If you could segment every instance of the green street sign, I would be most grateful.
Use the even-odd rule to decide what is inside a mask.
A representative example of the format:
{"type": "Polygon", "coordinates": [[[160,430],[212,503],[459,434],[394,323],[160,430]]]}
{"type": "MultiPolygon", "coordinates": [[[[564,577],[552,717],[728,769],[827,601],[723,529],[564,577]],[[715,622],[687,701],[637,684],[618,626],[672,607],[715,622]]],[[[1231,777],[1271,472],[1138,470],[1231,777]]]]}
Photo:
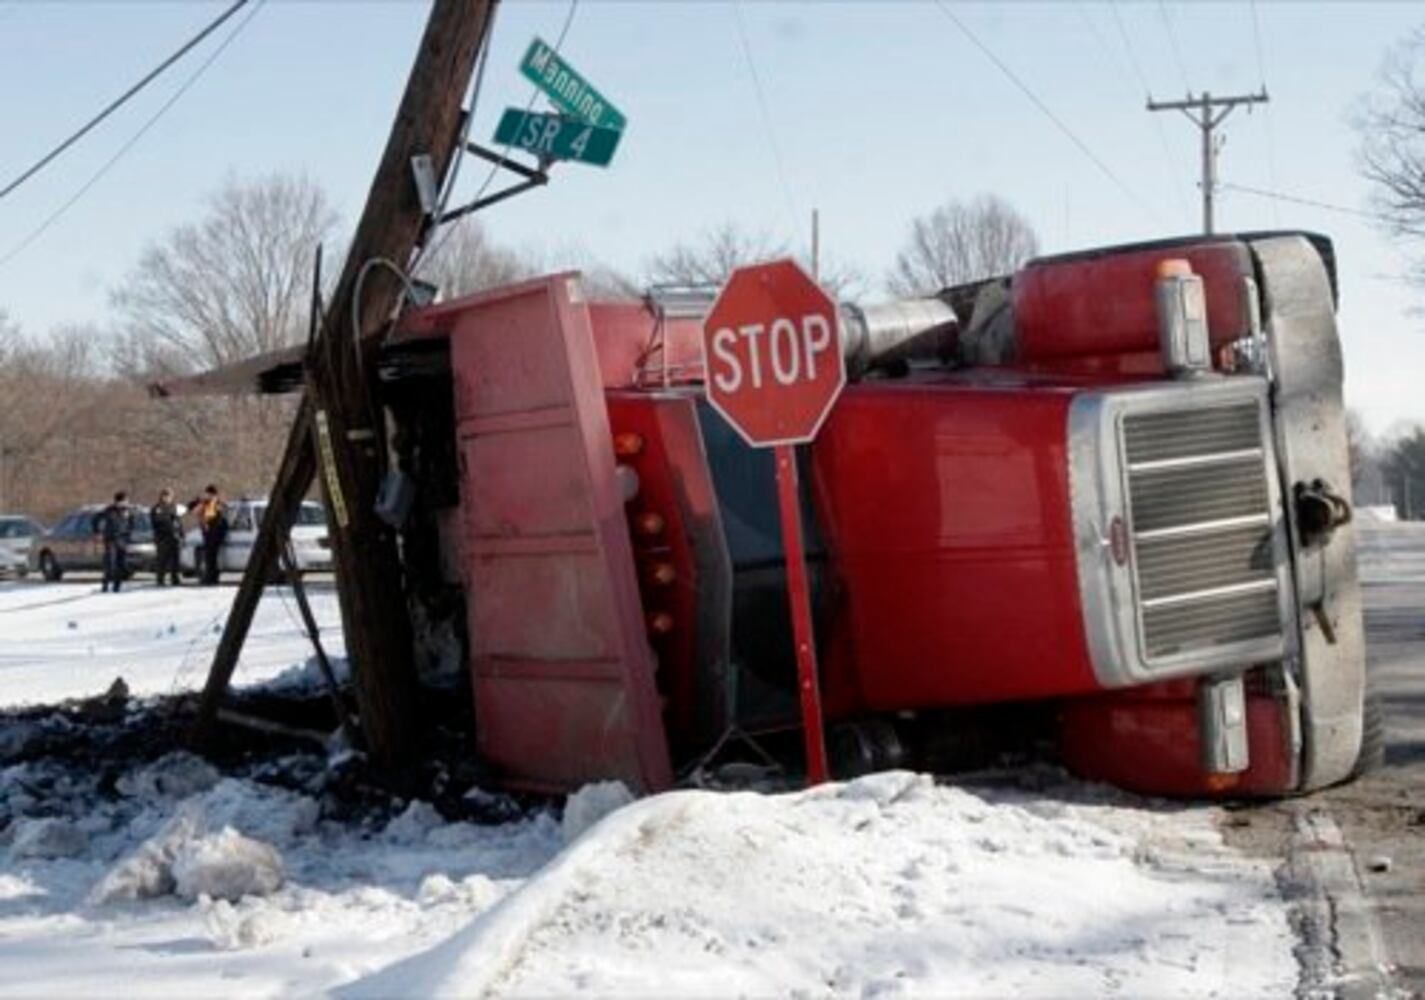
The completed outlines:
{"type": "Polygon", "coordinates": [[[549,46],[536,36],[520,64],[520,71],[546,94],[553,104],[566,113],[596,126],[620,132],[626,127],[626,118],[549,46]]]}
{"type": "Polygon", "coordinates": [[[583,121],[554,114],[541,113],[509,108],[502,115],[494,136],[494,142],[527,151],[543,159],[571,160],[598,166],[608,166],[622,133],[609,128],[599,127],[583,121]]]}

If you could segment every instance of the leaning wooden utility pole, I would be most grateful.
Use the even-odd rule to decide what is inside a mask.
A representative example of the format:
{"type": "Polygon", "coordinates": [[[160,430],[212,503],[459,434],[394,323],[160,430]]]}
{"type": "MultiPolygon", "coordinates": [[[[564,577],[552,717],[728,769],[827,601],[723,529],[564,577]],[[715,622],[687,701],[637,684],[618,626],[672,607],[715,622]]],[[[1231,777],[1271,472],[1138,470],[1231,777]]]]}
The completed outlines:
{"type": "Polygon", "coordinates": [[[456,154],[463,120],[462,103],[497,0],[435,0],[407,85],[342,272],[309,359],[308,387],[287,445],[276,485],[205,687],[196,728],[200,740],[211,730],[264,584],[271,573],[296,510],[316,471],[323,485],[347,650],[353,669],[362,731],[373,759],[383,767],[401,763],[412,752],[415,734],[415,677],[410,626],[394,532],[375,515],[375,503],[386,464],[386,438],[380,403],[375,396],[375,347],[372,335],[383,331],[405,292],[401,273],[431,221],[419,200],[412,158],[428,155],[435,177],[443,177],[456,154]]]}

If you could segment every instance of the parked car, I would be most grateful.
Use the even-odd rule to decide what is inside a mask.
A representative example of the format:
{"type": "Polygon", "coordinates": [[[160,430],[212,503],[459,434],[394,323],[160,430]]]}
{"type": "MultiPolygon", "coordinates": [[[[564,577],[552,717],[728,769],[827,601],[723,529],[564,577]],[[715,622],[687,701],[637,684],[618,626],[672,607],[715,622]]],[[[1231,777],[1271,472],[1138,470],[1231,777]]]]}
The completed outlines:
{"type": "MultiPolygon", "coordinates": [[[[40,572],[48,581],[59,581],[67,571],[103,571],[103,544],[101,536],[94,531],[93,518],[105,505],[91,504],[74,510],[49,529],[31,541],[28,557],[29,569],[40,572]]],[[[134,507],[134,529],[128,551],[128,567],[131,573],[153,570],[155,563],[155,549],[150,518],[146,510],[134,507]]]]}
{"type": "MultiPolygon", "coordinates": [[[[256,536],[268,506],[267,498],[242,498],[227,503],[229,531],[219,557],[219,569],[223,572],[242,572],[246,568],[256,536]]],[[[332,555],[327,534],[325,511],[321,504],[311,501],[303,501],[290,532],[292,547],[298,568],[304,571],[326,571],[332,569],[332,555]]],[[[185,575],[196,575],[200,564],[201,532],[196,526],[187,532],[180,556],[181,569],[185,575]]]]}
{"type": "Polygon", "coordinates": [[[28,555],[32,540],[44,532],[43,526],[33,519],[23,515],[0,515],[0,577],[11,575],[22,577],[27,575],[29,571],[28,555]]]}

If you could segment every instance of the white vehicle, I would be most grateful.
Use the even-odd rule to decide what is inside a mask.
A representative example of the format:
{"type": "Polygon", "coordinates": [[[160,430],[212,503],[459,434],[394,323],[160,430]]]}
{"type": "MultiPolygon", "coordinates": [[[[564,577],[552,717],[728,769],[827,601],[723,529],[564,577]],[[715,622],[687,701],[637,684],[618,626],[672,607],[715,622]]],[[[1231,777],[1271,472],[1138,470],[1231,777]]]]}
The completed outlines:
{"type": "Polygon", "coordinates": [[[45,530],[39,523],[28,517],[21,515],[0,515],[0,576],[11,574],[21,578],[28,574],[28,555],[33,539],[43,534],[45,530]]]}
{"type": "MultiPolygon", "coordinates": [[[[253,499],[243,498],[226,503],[229,530],[219,557],[219,569],[223,572],[241,572],[245,570],[259,528],[268,506],[267,498],[253,499]]],[[[298,568],[304,571],[329,571],[332,567],[332,557],[327,532],[325,511],[320,504],[312,501],[303,501],[290,531],[291,544],[298,568]]],[[[195,526],[186,533],[180,555],[180,568],[185,575],[197,575],[201,563],[199,551],[203,543],[201,530],[195,526]]]]}

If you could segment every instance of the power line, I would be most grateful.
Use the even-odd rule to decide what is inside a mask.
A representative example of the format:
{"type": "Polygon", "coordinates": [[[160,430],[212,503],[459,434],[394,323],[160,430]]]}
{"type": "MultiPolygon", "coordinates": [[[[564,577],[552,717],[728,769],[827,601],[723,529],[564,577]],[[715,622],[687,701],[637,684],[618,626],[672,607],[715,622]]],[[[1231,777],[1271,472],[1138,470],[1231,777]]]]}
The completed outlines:
{"type": "Polygon", "coordinates": [[[236,0],[226,10],[183,45],[82,126],[0,190],[0,199],[4,198],[55,159],[134,96],[216,30],[246,4],[249,0],[236,0]]]}
{"type": "MultiPolygon", "coordinates": [[[[1259,73],[1259,80],[1262,91],[1266,92],[1265,72],[1261,32],[1256,0],[1248,0],[1252,23],[1255,51],[1259,73]]],[[[1264,109],[1264,125],[1267,142],[1267,154],[1269,179],[1273,188],[1280,187],[1277,171],[1271,109],[1268,104],[1264,109]]],[[[1277,205],[1274,201],[1272,207],[1274,224],[1280,225],[1280,217],[1277,205]]]]}
{"type": "Polygon", "coordinates": [[[41,236],[92,188],[164,115],[196,82],[237,37],[260,11],[267,0],[256,0],[250,11],[219,44],[214,50],[138,130],[70,197],[0,259],[1,269],[41,236]]]}
{"type": "MultiPolygon", "coordinates": [[[[1145,98],[1151,95],[1151,89],[1136,54],[1119,12],[1116,0],[1111,0],[1109,6],[1130,65],[1144,93],[1145,98]]],[[[1180,185],[1171,181],[1176,172],[1175,163],[1161,120],[1152,119],[1169,178],[1169,185],[1184,216],[1188,215],[1188,206],[1180,185]]],[[[1080,14],[1087,22],[1102,47],[1108,52],[1112,48],[1102,38],[1083,6],[1079,5],[1080,14]]]]}
{"type": "MultiPolygon", "coordinates": [[[[453,224],[446,227],[427,252],[423,247],[410,267],[410,274],[415,275],[420,263],[437,259],[440,251],[456,229],[453,224]]],[[[553,56],[558,56],[573,22],[580,0],[570,0],[563,23],[552,48],[553,56]]],[[[493,163],[469,204],[477,203],[484,195],[494,180],[500,168],[500,162],[493,163]]],[[[475,79],[469,116],[473,119],[484,70],[483,57],[475,79]]],[[[525,116],[531,112],[540,92],[537,86],[531,88],[531,95],[524,109],[525,116]]],[[[501,146],[501,158],[507,156],[513,144],[508,142],[501,146]]],[[[463,157],[465,150],[462,144],[456,155],[463,157]]],[[[486,57],[488,54],[488,36],[494,32],[488,32],[486,44],[486,57]]]]}
{"type": "MultiPolygon", "coordinates": [[[[458,180],[461,165],[464,161],[469,134],[474,121],[482,88],[493,31],[493,22],[498,4],[498,0],[487,7],[487,24],[482,30],[481,49],[477,56],[477,60],[468,108],[465,112],[465,118],[453,152],[448,175],[442,187],[433,217],[436,226],[443,217],[458,180]]],[[[418,248],[407,269],[411,275],[415,275],[428,252],[438,252],[451,235],[448,229],[441,237],[433,242],[425,241],[418,248]]]]}
{"type": "Polygon", "coordinates": [[[781,185],[793,234],[797,229],[800,216],[796,208],[780,148],[760,78],[743,22],[740,0],[733,0],[732,9],[746,67],[752,82],[767,137],[781,185]]]}
{"type": "Polygon", "coordinates": [[[1125,195],[1156,218],[1159,214],[1153,206],[1142,199],[1082,140],[998,57],[994,54],[942,0],[935,0],[936,6],[1028,99],[1125,195]]]}
{"type": "Polygon", "coordinates": [[[1191,88],[1175,30],[1164,0],[1158,0],[1158,9],[1169,39],[1172,52],[1178,69],[1182,78],[1186,93],[1191,93],[1191,88]]]}
{"type": "Polygon", "coordinates": [[[1356,217],[1389,225],[1395,232],[1425,238],[1425,230],[1417,229],[1402,225],[1395,219],[1385,214],[1358,209],[1286,193],[1231,183],[1224,183],[1219,186],[1225,190],[1231,190],[1251,195],[1315,208],[1356,217]]]}

